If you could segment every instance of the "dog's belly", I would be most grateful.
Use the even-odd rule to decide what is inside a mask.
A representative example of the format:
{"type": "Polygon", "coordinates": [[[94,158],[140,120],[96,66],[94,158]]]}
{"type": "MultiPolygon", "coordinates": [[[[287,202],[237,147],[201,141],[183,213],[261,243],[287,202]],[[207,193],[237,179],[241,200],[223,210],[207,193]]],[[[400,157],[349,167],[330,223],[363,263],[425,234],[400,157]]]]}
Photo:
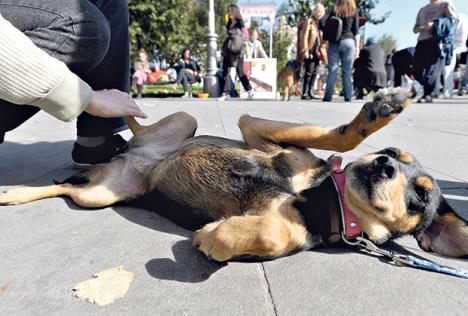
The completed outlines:
{"type": "Polygon", "coordinates": [[[206,216],[206,212],[203,210],[196,209],[182,202],[172,199],[158,189],[155,189],[150,192],[133,200],[126,202],[127,205],[144,209],[158,214],[168,219],[178,225],[186,229],[194,231],[201,228],[206,224],[214,220],[206,216]]]}
{"type": "Polygon", "coordinates": [[[156,189],[143,198],[153,202],[146,202],[145,209],[153,205],[158,208],[161,203],[158,198],[168,205],[163,206],[162,214],[176,222],[181,221],[170,217],[192,217],[193,222],[213,221],[227,216],[240,215],[258,208],[259,203],[264,205],[266,201],[286,192],[292,194],[287,166],[277,167],[279,157],[256,150],[247,149],[244,143],[223,138],[203,136],[193,138],[184,143],[177,153],[165,161],[159,166],[150,180],[151,186],[156,189]],[[175,210],[173,214],[170,209],[175,210]]]}

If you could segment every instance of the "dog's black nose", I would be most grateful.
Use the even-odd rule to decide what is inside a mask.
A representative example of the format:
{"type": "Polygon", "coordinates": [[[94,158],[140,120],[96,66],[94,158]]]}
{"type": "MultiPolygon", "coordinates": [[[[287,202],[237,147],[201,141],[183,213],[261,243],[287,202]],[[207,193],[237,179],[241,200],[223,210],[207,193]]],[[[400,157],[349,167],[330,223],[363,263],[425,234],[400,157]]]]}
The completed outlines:
{"type": "Polygon", "coordinates": [[[378,164],[383,165],[387,163],[388,163],[389,159],[387,156],[379,156],[376,160],[378,164]]]}
{"type": "Polygon", "coordinates": [[[388,156],[386,156],[382,155],[382,156],[377,157],[374,162],[374,169],[375,173],[384,178],[391,179],[393,179],[396,175],[396,170],[388,156]]]}

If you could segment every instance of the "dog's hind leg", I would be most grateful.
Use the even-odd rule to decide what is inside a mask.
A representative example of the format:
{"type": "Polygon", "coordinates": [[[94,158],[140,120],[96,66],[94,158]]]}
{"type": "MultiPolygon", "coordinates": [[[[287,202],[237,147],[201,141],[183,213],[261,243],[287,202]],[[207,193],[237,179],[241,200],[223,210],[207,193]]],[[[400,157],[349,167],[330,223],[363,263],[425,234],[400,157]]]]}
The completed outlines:
{"type": "Polygon", "coordinates": [[[294,208],[292,208],[288,202],[281,201],[277,207],[272,206],[268,211],[262,212],[258,215],[253,215],[233,216],[226,219],[211,223],[206,225],[195,233],[193,240],[193,245],[199,248],[204,254],[213,259],[219,261],[225,261],[234,258],[250,256],[269,259],[283,256],[294,251],[300,250],[311,246],[311,239],[305,227],[302,219],[294,208]]]}
{"type": "Polygon", "coordinates": [[[27,203],[38,200],[60,196],[68,196],[74,200],[79,206],[92,208],[103,207],[141,195],[145,192],[145,187],[137,172],[131,168],[131,164],[125,163],[124,159],[118,159],[108,164],[91,168],[88,172],[88,176],[89,182],[83,186],[74,185],[67,183],[37,187],[21,187],[0,193],[0,205],[14,205],[27,203]]]}
{"type": "Polygon", "coordinates": [[[338,151],[339,152],[345,152],[353,149],[357,146],[370,135],[388,124],[406,108],[411,102],[412,94],[408,91],[401,89],[394,89],[387,91],[379,91],[374,98],[374,101],[366,103],[356,117],[349,123],[335,128],[318,126],[306,124],[298,124],[267,120],[255,118],[245,115],[240,118],[239,125],[245,141],[249,145],[256,148],[256,144],[270,143],[295,145],[299,147],[338,151]]]}
{"type": "Polygon", "coordinates": [[[134,135],[137,135],[145,133],[149,133],[164,129],[165,130],[170,130],[173,126],[171,125],[178,125],[174,127],[178,130],[183,129],[192,131],[192,134],[197,128],[197,124],[196,119],[184,112],[177,112],[163,118],[157,122],[150,125],[145,126],[138,123],[134,117],[125,117],[125,121],[131,130],[134,135]]]}

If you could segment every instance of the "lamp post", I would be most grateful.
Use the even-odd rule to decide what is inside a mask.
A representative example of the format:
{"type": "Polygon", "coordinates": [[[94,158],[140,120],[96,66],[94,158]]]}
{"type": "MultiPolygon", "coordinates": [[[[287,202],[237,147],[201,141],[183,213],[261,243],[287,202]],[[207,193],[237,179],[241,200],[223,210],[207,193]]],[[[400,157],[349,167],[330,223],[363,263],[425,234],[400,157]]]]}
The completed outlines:
{"type": "Polygon", "coordinates": [[[204,91],[209,94],[210,97],[215,97],[219,96],[219,86],[218,81],[216,76],[217,66],[216,58],[217,44],[217,35],[215,32],[215,21],[214,0],[209,0],[208,21],[208,33],[206,37],[207,39],[207,73],[204,79],[204,91]]]}

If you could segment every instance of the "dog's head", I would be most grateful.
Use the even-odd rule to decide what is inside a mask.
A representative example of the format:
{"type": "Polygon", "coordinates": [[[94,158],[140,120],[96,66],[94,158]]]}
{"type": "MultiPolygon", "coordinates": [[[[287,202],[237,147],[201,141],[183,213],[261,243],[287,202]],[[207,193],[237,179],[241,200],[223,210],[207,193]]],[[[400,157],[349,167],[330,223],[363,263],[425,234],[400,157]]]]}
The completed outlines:
{"type": "Polygon", "coordinates": [[[378,152],[365,155],[356,161],[349,164],[345,167],[346,179],[345,198],[348,205],[358,218],[362,229],[368,235],[370,239],[377,243],[382,243],[392,238],[407,234],[418,236],[431,224],[440,204],[441,195],[440,190],[436,182],[413,156],[396,148],[387,148],[378,152]]]}

